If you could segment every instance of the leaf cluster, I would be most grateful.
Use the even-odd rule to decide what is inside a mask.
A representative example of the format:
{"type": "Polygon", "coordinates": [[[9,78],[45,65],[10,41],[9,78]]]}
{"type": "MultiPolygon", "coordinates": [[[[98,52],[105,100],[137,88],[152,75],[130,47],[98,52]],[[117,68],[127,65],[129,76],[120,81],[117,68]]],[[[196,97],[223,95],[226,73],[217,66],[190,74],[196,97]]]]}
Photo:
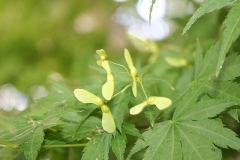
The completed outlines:
{"type": "MultiPolygon", "coordinates": [[[[119,94],[111,100],[106,102],[110,109],[117,128],[114,133],[108,133],[102,129],[101,118],[102,111],[98,109],[96,105],[80,103],[75,97],[71,89],[65,85],[52,81],[53,86],[56,88],[57,92],[51,93],[34,104],[40,108],[33,113],[14,118],[10,117],[0,117],[12,126],[11,130],[7,130],[0,133],[0,147],[10,149],[20,149],[28,160],[34,160],[44,152],[52,150],[52,148],[75,147],[81,148],[78,159],[89,160],[112,159],[116,158],[120,160],[127,159],[165,160],[177,160],[184,159],[189,160],[222,159],[222,149],[227,149],[240,150],[240,140],[235,132],[227,127],[224,123],[224,117],[228,114],[235,120],[239,121],[240,91],[240,86],[239,82],[240,72],[240,56],[232,46],[239,36],[240,32],[240,1],[235,1],[225,0],[215,1],[205,0],[192,16],[182,32],[187,32],[197,19],[209,12],[221,9],[231,2],[232,6],[229,10],[228,14],[221,27],[222,35],[218,40],[207,49],[201,47],[200,40],[196,42],[192,69],[186,69],[182,77],[178,79],[178,83],[172,82],[177,90],[164,93],[166,90],[161,84],[164,80],[160,79],[155,73],[160,73],[160,75],[172,65],[162,65],[166,68],[161,68],[159,63],[147,65],[142,71],[147,73],[142,76],[142,83],[144,85],[146,92],[139,92],[138,98],[134,98],[133,90],[141,90],[141,84],[134,89],[130,88],[125,89],[128,83],[132,81],[124,76],[115,76],[115,73],[123,71],[113,68],[113,74],[115,77],[115,91],[119,94]],[[166,95],[171,98],[173,102],[170,108],[160,111],[153,107],[146,107],[143,114],[133,116],[129,114],[129,108],[146,100],[145,94],[150,95],[166,95]],[[186,81],[190,83],[185,84],[181,81],[186,81]],[[132,139],[136,143],[133,145],[132,139]]],[[[101,88],[95,86],[103,86],[102,81],[96,81],[95,85],[87,87],[88,90],[101,97],[101,88]]],[[[104,73],[102,69],[100,73],[104,73]]]]}

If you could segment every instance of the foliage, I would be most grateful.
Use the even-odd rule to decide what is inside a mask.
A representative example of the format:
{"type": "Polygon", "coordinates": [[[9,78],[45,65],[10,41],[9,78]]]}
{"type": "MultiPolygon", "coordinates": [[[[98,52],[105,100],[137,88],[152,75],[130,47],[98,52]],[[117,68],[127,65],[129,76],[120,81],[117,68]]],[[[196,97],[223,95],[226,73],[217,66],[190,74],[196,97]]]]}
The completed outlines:
{"type": "MultiPolygon", "coordinates": [[[[184,159],[189,160],[224,159],[224,150],[240,151],[240,140],[236,134],[237,130],[226,122],[226,118],[239,121],[240,91],[239,71],[240,63],[239,46],[240,22],[240,1],[221,0],[215,1],[206,0],[195,12],[185,26],[183,33],[190,35],[194,30],[198,30],[205,22],[201,22],[201,17],[210,12],[217,14],[231,2],[226,18],[221,21],[221,36],[217,36],[211,39],[206,36],[202,38],[211,40],[206,42],[201,40],[201,34],[198,39],[194,37],[194,44],[190,38],[178,45],[171,37],[158,46],[163,46],[155,63],[148,63],[143,67],[138,63],[135,57],[130,55],[129,51],[125,49],[122,57],[119,63],[111,60],[111,54],[106,54],[104,50],[96,50],[99,57],[98,66],[92,67],[100,73],[98,77],[89,77],[90,84],[86,87],[70,87],[66,84],[54,81],[50,81],[55,90],[31,105],[34,110],[15,117],[0,116],[0,119],[6,123],[4,131],[0,133],[0,146],[4,149],[21,150],[27,160],[41,159],[47,153],[53,152],[55,148],[69,148],[78,147],[75,159],[91,160],[110,159],[116,159],[121,160],[126,159],[167,160],[175,160],[184,159]],[[177,57],[175,52],[167,44],[175,44],[183,53],[177,57]],[[184,51],[181,47],[184,43],[188,44],[184,51]],[[124,58],[126,62],[121,62],[124,58]]],[[[152,0],[151,13],[156,0],[152,0]]],[[[9,153],[18,156],[15,152],[9,153]]],[[[181,40],[180,35],[176,40],[181,40]]],[[[179,24],[183,23],[176,19],[179,24]]],[[[209,29],[206,29],[207,36],[209,29]]]]}

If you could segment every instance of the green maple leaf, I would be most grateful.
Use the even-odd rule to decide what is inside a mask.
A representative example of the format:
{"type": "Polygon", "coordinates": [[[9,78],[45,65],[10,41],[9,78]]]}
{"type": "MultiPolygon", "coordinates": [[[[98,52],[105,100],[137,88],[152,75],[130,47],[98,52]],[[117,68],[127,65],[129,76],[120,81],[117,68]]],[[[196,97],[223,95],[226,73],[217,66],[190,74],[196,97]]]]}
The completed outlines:
{"type": "Polygon", "coordinates": [[[187,121],[179,122],[179,127],[180,125],[182,129],[189,132],[198,134],[199,135],[206,138],[211,141],[216,145],[222,148],[228,148],[228,147],[232,148],[236,150],[239,150],[240,146],[240,139],[236,137],[236,135],[234,132],[227,128],[224,128],[223,124],[218,121],[214,120],[206,119],[205,120],[195,121],[187,121]]]}
{"type": "Polygon", "coordinates": [[[109,152],[112,138],[112,134],[105,134],[105,139],[104,154],[104,160],[108,160],[109,158],[109,152]]]}
{"type": "Polygon", "coordinates": [[[112,138],[112,134],[107,133],[105,132],[106,133],[95,135],[94,135],[88,143],[84,150],[84,154],[83,155],[82,160],[96,160],[96,159],[100,160],[104,159],[107,160],[108,158],[109,151],[111,143],[112,138]]]}
{"type": "Polygon", "coordinates": [[[218,75],[222,67],[225,57],[231,46],[233,42],[235,42],[238,37],[239,37],[240,33],[240,12],[239,14],[240,6],[240,2],[238,1],[237,1],[229,12],[226,19],[224,21],[222,25],[222,28],[224,28],[223,34],[221,42],[221,46],[218,55],[216,70],[216,75],[218,75]]]}
{"type": "Polygon", "coordinates": [[[88,117],[83,123],[79,122],[79,123],[66,123],[62,125],[60,125],[60,130],[57,132],[53,132],[49,134],[48,135],[45,140],[44,145],[49,145],[64,144],[69,143],[73,141],[78,141],[86,137],[97,129],[96,127],[101,127],[101,119],[94,117],[88,117]],[[81,123],[80,127],[79,124],[80,123],[81,123]]]}
{"type": "Polygon", "coordinates": [[[23,151],[25,156],[27,160],[32,160],[36,159],[37,156],[43,142],[44,138],[44,130],[52,127],[55,126],[62,124],[62,120],[61,122],[58,116],[66,112],[64,110],[60,109],[61,110],[51,111],[43,117],[43,120],[35,120],[32,118],[21,117],[15,118],[4,118],[6,119],[16,126],[16,129],[7,133],[5,132],[1,133],[0,135],[0,139],[12,143],[17,144],[19,145],[21,150],[23,151]]]}
{"type": "Polygon", "coordinates": [[[38,152],[41,147],[41,145],[44,139],[44,135],[43,128],[39,127],[35,127],[37,128],[34,128],[34,131],[33,129],[29,135],[28,133],[28,136],[26,140],[22,143],[20,149],[21,147],[21,149],[24,153],[25,156],[27,160],[35,160],[38,154],[38,152]]]}
{"type": "Polygon", "coordinates": [[[204,87],[205,87],[205,91],[209,93],[212,96],[210,97],[221,99],[225,99],[226,102],[229,101],[235,102],[235,105],[239,105],[240,103],[240,96],[239,91],[240,85],[232,82],[231,81],[228,81],[224,82],[212,82],[206,83],[204,87]]]}
{"type": "Polygon", "coordinates": [[[130,135],[135,136],[142,139],[144,138],[140,133],[138,129],[136,128],[135,127],[133,124],[128,123],[124,123],[122,127],[122,129],[125,134],[129,134],[130,135]]]}
{"type": "Polygon", "coordinates": [[[108,104],[110,108],[116,124],[117,128],[121,131],[122,129],[122,125],[125,114],[128,108],[129,99],[130,95],[129,97],[129,92],[126,92],[121,94],[116,97],[110,102],[108,104]]]}
{"type": "Polygon", "coordinates": [[[26,121],[23,121],[23,118],[21,122],[25,122],[25,125],[21,124],[19,128],[19,126],[16,127],[18,128],[9,133],[4,133],[0,134],[0,139],[2,139],[8,142],[9,142],[20,145],[21,150],[23,151],[25,156],[28,160],[35,160],[38,154],[38,150],[40,149],[44,138],[43,137],[44,135],[42,126],[38,124],[39,122],[31,120],[29,122],[26,118],[26,121]],[[30,125],[28,124],[31,123],[30,125]]]}
{"type": "MultiPolygon", "coordinates": [[[[230,81],[223,82],[217,81],[205,80],[193,84],[178,98],[174,101],[172,107],[176,107],[173,116],[173,120],[156,124],[153,128],[143,133],[144,139],[146,140],[139,139],[128,155],[128,159],[135,153],[147,147],[143,159],[153,160],[158,159],[158,160],[165,159],[175,160],[184,158],[185,159],[197,159],[201,160],[208,159],[222,159],[221,150],[217,147],[224,148],[232,148],[236,150],[240,150],[240,140],[233,131],[224,127],[219,121],[207,119],[215,117],[229,107],[240,104],[240,100],[239,85],[230,81]],[[206,100],[200,98],[203,93],[208,93],[212,99],[206,100]]],[[[204,71],[208,76],[215,71],[213,70],[209,70],[211,72],[204,71]]]]}
{"type": "Polygon", "coordinates": [[[126,135],[123,133],[119,134],[121,133],[116,133],[116,136],[113,138],[111,143],[112,149],[116,156],[118,160],[124,160],[124,153],[126,146],[126,135]]]}
{"type": "MultiPolygon", "coordinates": [[[[211,79],[211,78],[215,77],[215,72],[217,63],[216,59],[218,58],[218,54],[220,46],[221,46],[221,42],[219,40],[218,42],[212,45],[207,51],[203,59],[203,60],[198,68],[201,68],[198,70],[198,74],[196,78],[197,80],[198,81],[211,79]]],[[[195,59],[198,58],[196,55],[195,59]]]]}
{"type": "Polygon", "coordinates": [[[194,105],[202,92],[204,86],[206,82],[202,82],[204,83],[199,83],[193,84],[181,95],[173,102],[172,107],[176,107],[176,109],[173,115],[173,120],[177,119],[180,116],[184,114],[184,112],[185,112],[194,105]],[[181,106],[182,107],[177,107],[177,106],[181,106]]]}
{"type": "Polygon", "coordinates": [[[188,29],[189,31],[189,29],[195,21],[203,15],[207,13],[212,12],[215,10],[218,10],[225,6],[230,2],[232,1],[230,0],[205,0],[201,5],[195,12],[188,22],[183,30],[183,34],[185,34],[188,29]]]}
{"type": "Polygon", "coordinates": [[[41,98],[36,101],[36,103],[40,104],[49,103],[53,103],[54,101],[55,105],[57,102],[57,104],[65,102],[66,104],[66,102],[70,104],[72,104],[77,101],[76,100],[72,91],[65,85],[55,81],[51,80],[50,79],[51,85],[52,83],[54,90],[55,88],[55,92],[52,92],[48,94],[48,95],[41,98]]]}
{"type": "Polygon", "coordinates": [[[225,81],[232,80],[239,76],[240,76],[240,56],[237,55],[237,54],[233,54],[229,56],[228,56],[225,61],[223,67],[223,68],[220,73],[219,78],[222,80],[220,81],[225,81]]]}
{"type": "Polygon", "coordinates": [[[239,122],[240,118],[240,109],[230,109],[232,110],[228,111],[228,114],[234,118],[235,120],[239,122]]]}
{"type": "Polygon", "coordinates": [[[196,103],[193,107],[189,108],[179,119],[183,120],[184,119],[196,120],[210,118],[216,116],[217,114],[222,112],[230,106],[232,106],[236,104],[235,102],[231,101],[222,100],[210,99],[211,100],[196,103]]]}
{"type": "Polygon", "coordinates": [[[194,62],[195,66],[194,67],[195,71],[194,78],[196,80],[198,76],[201,69],[200,67],[202,66],[203,57],[203,53],[201,48],[199,40],[197,38],[196,50],[194,56],[195,54],[194,62]]]}
{"type": "Polygon", "coordinates": [[[239,150],[240,148],[240,139],[236,137],[236,134],[232,131],[228,129],[224,128],[222,124],[218,122],[213,120],[209,120],[191,121],[187,120],[187,121],[176,122],[172,121],[167,121],[162,123],[156,124],[152,130],[151,129],[142,134],[146,140],[138,140],[133,148],[130,153],[128,159],[135,153],[148,146],[143,159],[153,160],[157,159],[159,160],[163,159],[176,160],[183,158],[191,160],[192,159],[202,159],[200,160],[209,159],[221,159],[221,150],[212,144],[215,144],[220,147],[224,148],[228,147],[239,150]]]}
{"type": "MultiPolygon", "coordinates": [[[[101,135],[95,135],[92,137],[90,143],[89,141],[86,147],[85,146],[84,153],[82,159],[83,160],[97,160],[95,159],[102,160],[104,157],[105,139],[105,138],[104,134],[99,134],[101,135]]],[[[107,143],[106,145],[108,145],[107,143]]]]}

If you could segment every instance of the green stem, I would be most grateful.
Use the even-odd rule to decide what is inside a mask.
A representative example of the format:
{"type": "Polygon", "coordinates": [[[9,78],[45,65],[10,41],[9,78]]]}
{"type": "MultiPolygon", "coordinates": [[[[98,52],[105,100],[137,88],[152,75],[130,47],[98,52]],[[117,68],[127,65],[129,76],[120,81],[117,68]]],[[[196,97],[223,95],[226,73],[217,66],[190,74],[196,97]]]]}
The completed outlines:
{"type": "Polygon", "coordinates": [[[118,95],[122,93],[128,88],[132,85],[130,84],[128,85],[119,92],[115,94],[112,98],[113,98],[118,95]]]}
{"type": "Polygon", "coordinates": [[[55,145],[43,145],[43,148],[57,148],[70,147],[84,147],[88,144],[87,143],[84,143],[80,144],[69,144],[55,145]]]}
{"type": "Polygon", "coordinates": [[[13,144],[14,145],[10,145],[0,144],[0,148],[14,149],[18,149],[19,147],[20,146],[13,144]]]}
{"type": "Polygon", "coordinates": [[[113,62],[108,60],[108,62],[112,63],[113,64],[124,68],[129,76],[131,76],[131,75],[127,68],[124,66],[120,64],[116,63],[113,62]]]}
{"type": "Polygon", "coordinates": [[[19,145],[12,143],[1,140],[0,141],[1,145],[0,143],[0,148],[3,147],[1,148],[5,148],[14,149],[19,148],[19,145]]]}
{"type": "Polygon", "coordinates": [[[144,94],[147,100],[148,97],[143,86],[142,82],[140,81],[138,81],[140,84],[144,94]]]}
{"type": "Polygon", "coordinates": [[[6,148],[8,146],[6,145],[0,144],[0,148],[6,148]]]}
{"type": "MultiPolygon", "coordinates": [[[[55,145],[43,145],[42,149],[43,148],[56,148],[71,147],[84,147],[88,144],[87,143],[83,143],[81,144],[69,144],[55,145]]],[[[7,145],[0,144],[0,148],[2,148],[15,149],[19,148],[19,146],[14,148],[12,148],[7,145]]]]}
{"type": "Polygon", "coordinates": [[[162,79],[154,78],[144,78],[144,80],[158,80],[165,83],[166,84],[173,90],[174,90],[174,88],[171,84],[166,81],[162,79]]]}

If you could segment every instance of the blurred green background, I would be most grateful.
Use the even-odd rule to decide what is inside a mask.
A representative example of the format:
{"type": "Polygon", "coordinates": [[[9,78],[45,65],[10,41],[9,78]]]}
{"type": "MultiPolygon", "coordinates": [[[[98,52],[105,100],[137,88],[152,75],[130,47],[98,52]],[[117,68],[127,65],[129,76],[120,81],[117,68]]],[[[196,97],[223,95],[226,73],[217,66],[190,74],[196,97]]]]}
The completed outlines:
{"type": "MultiPolygon", "coordinates": [[[[186,35],[182,36],[182,30],[191,15],[199,5],[201,1],[177,0],[159,0],[155,2],[152,14],[151,24],[149,24],[149,12],[152,1],[144,0],[116,0],[100,1],[96,0],[80,1],[75,1],[71,0],[67,1],[58,0],[44,1],[29,1],[31,0],[19,1],[14,0],[10,1],[0,0],[0,109],[0,113],[4,110],[10,111],[15,108],[19,110],[23,110],[28,106],[31,101],[46,95],[48,91],[47,87],[49,78],[67,83],[72,89],[79,85],[93,85],[94,81],[98,80],[98,70],[96,62],[99,58],[95,51],[103,48],[112,60],[124,64],[123,53],[124,48],[128,48],[133,57],[138,68],[143,68],[145,64],[155,63],[155,66],[150,71],[166,80],[174,86],[177,90],[186,87],[192,80],[193,57],[197,38],[199,38],[204,50],[215,41],[219,36],[219,29],[224,18],[227,12],[228,8],[204,16],[197,21],[186,35]],[[184,60],[184,65],[177,66],[169,61],[169,58],[178,58],[184,60]]],[[[168,94],[164,89],[162,89],[162,94],[168,94]]]]}
{"type": "Polygon", "coordinates": [[[67,78],[85,77],[88,72],[87,64],[95,62],[95,50],[103,48],[112,53],[119,52],[125,45],[120,46],[113,38],[116,37],[125,44],[124,34],[118,37],[119,32],[122,32],[122,29],[115,25],[111,19],[116,9],[120,4],[113,1],[99,1],[95,0],[83,1],[64,1],[60,0],[44,1],[15,1],[2,1],[0,3],[0,65],[1,69],[0,84],[10,83],[16,86],[17,88],[26,92],[31,86],[45,83],[48,75],[57,72],[67,78]]]}

